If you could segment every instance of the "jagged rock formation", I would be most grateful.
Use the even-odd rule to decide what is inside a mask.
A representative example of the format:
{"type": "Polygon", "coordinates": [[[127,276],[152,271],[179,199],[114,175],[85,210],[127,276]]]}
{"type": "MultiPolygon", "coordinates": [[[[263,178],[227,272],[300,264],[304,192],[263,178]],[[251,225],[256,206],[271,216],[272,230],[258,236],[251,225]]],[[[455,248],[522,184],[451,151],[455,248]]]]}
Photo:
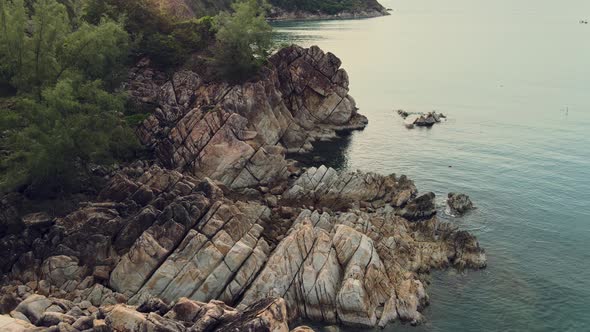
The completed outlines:
{"type": "Polygon", "coordinates": [[[406,128],[411,129],[415,126],[422,127],[430,127],[437,123],[439,123],[443,120],[446,120],[446,116],[444,114],[434,111],[426,113],[410,113],[403,110],[398,110],[397,112],[404,120],[404,124],[406,128]]]}
{"type": "Polygon", "coordinates": [[[262,80],[233,86],[226,83],[206,83],[195,72],[183,71],[175,73],[170,81],[154,81],[153,77],[162,76],[144,65],[135,71],[128,85],[130,91],[139,101],[156,105],[156,110],[139,131],[139,136],[144,143],[153,146],[160,161],[167,167],[220,181],[233,188],[242,188],[286,178],[288,174],[288,165],[283,157],[286,152],[300,152],[312,150],[312,141],[324,137],[334,137],[336,130],[363,129],[367,123],[366,118],[357,113],[355,102],[348,94],[348,75],[340,67],[341,61],[331,53],[325,53],[316,47],[305,49],[294,46],[280,51],[270,59],[271,64],[262,80]]]}
{"type": "MultiPolygon", "coordinates": [[[[138,161],[115,172],[94,202],[89,202],[62,218],[53,219],[41,215],[29,216],[20,233],[1,234],[0,249],[11,254],[0,257],[1,272],[0,312],[41,327],[68,324],[67,331],[85,330],[95,312],[92,328],[98,331],[104,327],[122,330],[156,329],[161,325],[176,331],[213,329],[212,324],[225,331],[244,330],[258,331],[276,323],[270,330],[287,331],[286,322],[298,318],[365,327],[383,326],[395,319],[418,323],[428,299],[420,275],[435,267],[480,268],[485,266],[485,254],[474,237],[437,220],[432,192],[419,196],[413,182],[404,176],[338,172],[325,166],[302,169],[284,157],[285,151],[306,151],[316,138],[333,136],[336,130],[349,130],[366,126],[366,119],[357,113],[353,100],[348,94],[348,79],[335,56],[315,48],[290,47],[274,55],[264,80],[233,86],[221,83],[205,83],[197,74],[183,70],[173,75],[171,81],[144,63],[133,71],[127,87],[136,100],[156,108],[138,132],[142,140],[155,148],[157,164],[138,161]],[[219,301],[237,307],[238,311],[222,305],[219,301]],[[70,317],[87,317],[81,322],[70,317]]],[[[8,219],[18,218],[7,208],[8,219]]],[[[11,320],[5,324],[22,324],[11,320]]]]}
{"type": "Polygon", "coordinates": [[[301,317],[328,322],[367,326],[384,325],[396,318],[418,323],[421,319],[419,312],[428,299],[417,273],[451,265],[462,267],[485,267],[485,256],[474,237],[437,221],[436,217],[411,223],[398,214],[414,202],[415,188],[409,180],[362,173],[340,174],[324,167],[310,169],[286,188],[276,199],[286,203],[271,209],[265,204],[269,196],[259,192],[250,199],[234,200],[228,198],[234,192],[207,179],[202,180],[154,166],[141,172],[143,165],[121,171],[101,193],[102,202],[93,203],[56,222],[50,232],[36,242],[37,253],[25,252],[9,274],[10,278],[34,287],[39,293],[57,295],[76,302],[87,301],[97,307],[125,302],[137,306],[155,296],[170,304],[182,297],[205,302],[216,299],[243,309],[263,298],[280,297],[286,300],[289,318],[301,317]],[[295,204],[287,205],[292,194],[304,192],[310,197],[322,192],[333,193],[322,196],[328,198],[304,202],[311,209],[295,204]],[[352,204],[339,206],[341,212],[329,212],[335,199],[352,204]],[[409,189],[409,202],[394,207],[409,189]],[[94,234],[95,238],[80,239],[83,234],[94,234]]]}

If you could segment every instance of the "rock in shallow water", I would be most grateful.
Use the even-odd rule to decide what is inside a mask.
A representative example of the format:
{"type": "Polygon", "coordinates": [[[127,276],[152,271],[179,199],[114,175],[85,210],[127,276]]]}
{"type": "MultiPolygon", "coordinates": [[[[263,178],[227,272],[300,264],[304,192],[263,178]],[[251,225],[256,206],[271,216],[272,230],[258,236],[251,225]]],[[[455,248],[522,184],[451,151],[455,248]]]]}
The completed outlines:
{"type": "Polygon", "coordinates": [[[418,197],[410,202],[398,212],[399,215],[409,220],[415,221],[424,220],[429,218],[436,214],[435,197],[435,193],[429,192],[418,197]]]}
{"type": "Polygon", "coordinates": [[[473,209],[474,206],[468,195],[457,193],[449,193],[448,196],[447,202],[450,208],[452,213],[461,215],[473,209]]]}

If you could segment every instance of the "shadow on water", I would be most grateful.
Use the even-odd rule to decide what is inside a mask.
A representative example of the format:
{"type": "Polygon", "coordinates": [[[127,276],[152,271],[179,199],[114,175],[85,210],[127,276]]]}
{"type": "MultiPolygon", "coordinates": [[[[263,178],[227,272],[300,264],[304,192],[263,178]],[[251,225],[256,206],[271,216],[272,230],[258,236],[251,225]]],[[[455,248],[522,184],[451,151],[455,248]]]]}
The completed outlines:
{"type": "Polygon", "coordinates": [[[313,166],[317,167],[323,165],[339,170],[344,170],[348,161],[348,152],[354,132],[339,132],[337,138],[331,140],[321,141],[317,141],[312,144],[314,148],[311,152],[303,154],[290,154],[286,157],[298,160],[303,164],[307,166],[313,166]]]}

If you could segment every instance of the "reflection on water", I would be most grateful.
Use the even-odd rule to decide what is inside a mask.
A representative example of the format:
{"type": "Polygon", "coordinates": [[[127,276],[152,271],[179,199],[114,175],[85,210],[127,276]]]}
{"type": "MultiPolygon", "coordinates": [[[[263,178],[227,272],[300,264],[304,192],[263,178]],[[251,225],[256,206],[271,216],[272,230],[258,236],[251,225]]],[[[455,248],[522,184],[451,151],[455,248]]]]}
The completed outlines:
{"type": "Polygon", "coordinates": [[[286,157],[296,159],[307,166],[319,166],[324,165],[328,167],[331,167],[337,170],[344,170],[348,164],[347,157],[347,152],[351,142],[352,133],[348,132],[340,132],[338,137],[332,140],[317,141],[312,144],[314,148],[312,152],[304,154],[290,155],[286,157]]]}
{"type": "Polygon", "coordinates": [[[351,80],[351,94],[356,100],[361,112],[370,119],[366,130],[347,136],[343,141],[320,143],[308,160],[315,164],[326,163],[338,169],[406,174],[415,181],[420,190],[436,192],[440,205],[447,192],[465,192],[471,196],[478,208],[464,218],[443,217],[476,234],[487,251],[489,262],[487,270],[460,272],[450,270],[434,273],[430,289],[431,305],[424,312],[428,322],[418,327],[396,324],[385,331],[588,331],[590,326],[590,207],[587,196],[590,192],[590,99],[590,26],[578,24],[581,18],[590,16],[590,1],[484,0],[382,0],[383,4],[394,9],[392,16],[365,20],[283,23],[278,27],[281,38],[308,46],[315,44],[340,56],[351,80]],[[432,128],[408,130],[394,110],[401,108],[410,111],[440,111],[449,116],[448,121],[432,128]]]}

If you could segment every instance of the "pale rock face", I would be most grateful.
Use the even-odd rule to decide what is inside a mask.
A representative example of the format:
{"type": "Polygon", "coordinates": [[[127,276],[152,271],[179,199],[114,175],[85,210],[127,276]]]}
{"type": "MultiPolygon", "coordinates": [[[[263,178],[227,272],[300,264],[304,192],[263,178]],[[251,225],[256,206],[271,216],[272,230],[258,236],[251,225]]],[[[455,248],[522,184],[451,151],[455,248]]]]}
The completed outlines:
{"type": "Polygon", "coordinates": [[[118,305],[111,310],[106,317],[105,321],[106,325],[110,327],[116,331],[127,332],[136,332],[140,331],[141,326],[146,322],[146,318],[144,314],[137,312],[133,307],[118,305]]]}
{"type": "MultiPolygon", "coordinates": [[[[474,237],[432,217],[427,220],[410,222],[398,213],[415,201],[410,197],[403,207],[396,206],[402,191],[416,192],[413,184],[403,177],[358,173],[340,173],[325,167],[311,168],[290,183],[283,184],[283,206],[272,209],[266,206],[264,198],[245,200],[230,200],[211,179],[200,180],[174,172],[151,166],[143,174],[131,176],[121,172],[105,190],[104,198],[123,182],[132,187],[149,189],[156,196],[145,206],[134,206],[136,214],[125,212],[129,217],[122,218],[118,212],[109,212],[126,231],[124,242],[119,242],[122,233],[113,236],[111,242],[123,244],[135,239],[129,249],[121,248],[110,275],[110,288],[84,280],[82,289],[73,291],[72,296],[83,301],[80,308],[105,307],[124,302],[137,306],[157,296],[167,303],[175,302],[194,311],[195,323],[200,328],[206,328],[223,316],[237,315],[235,310],[227,313],[218,305],[210,305],[201,311],[201,303],[218,299],[244,310],[267,297],[284,298],[285,319],[304,318],[327,323],[369,327],[386,325],[396,319],[417,323],[423,320],[420,311],[429,300],[417,273],[452,265],[460,268],[485,266],[485,254],[474,237]],[[310,209],[291,207],[291,213],[283,213],[291,199],[300,205],[306,197],[311,199],[310,209]],[[329,209],[339,202],[353,202],[357,204],[343,204],[337,213],[329,209]],[[146,215],[146,210],[151,216],[148,223],[138,222],[137,216],[146,215]]],[[[139,326],[175,326],[174,321],[189,314],[178,310],[167,322],[153,315],[139,315],[132,312],[131,326],[121,327],[132,330],[139,326]]],[[[26,308],[33,299],[24,301],[17,310],[36,323],[53,303],[41,300],[43,309],[26,308]]],[[[60,261],[76,262],[73,258],[60,257],[60,261]]],[[[414,204],[416,212],[425,204],[414,204]]],[[[130,200],[115,195],[122,203],[130,200]]],[[[50,257],[45,266],[58,259],[50,257]]],[[[67,216],[73,226],[75,216],[67,216]]],[[[104,217],[97,219],[104,225],[104,217]]]]}
{"type": "Polygon", "coordinates": [[[53,256],[48,258],[42,265],[42,277],[55,286],[60,287],[68,281],[77,280],[79,281],[85,272],[84,266],[79,266],[78,258],[61,255],[59,256],[53,256]]]}
{"type": "Polygon", "coordinates": [[[4,315],[0,315],[0,330],[4,331],[17,332],[24,332],[29,331],[35,327],[35,326],[25,321],[18,319],[13,318],[9,316],[4,315]]]}
{"type": "Polygon", "coordinates": [[[398,178],[394,175],[384,176],[373,173],[354,172],[348,173],[340,173],[331,168],[321,166],[310,168],[294,182],[294,183],[282,196],[283,201],[290,204],[294,203],[301,204],[328,206],[332,209],[349,208],[352,204],[360,202],[368,202],[371,206],[376,208],[389,204],[396,206],[404,205],[416,194],[417,190],[413,183],[404,176],[398,178]]]}

